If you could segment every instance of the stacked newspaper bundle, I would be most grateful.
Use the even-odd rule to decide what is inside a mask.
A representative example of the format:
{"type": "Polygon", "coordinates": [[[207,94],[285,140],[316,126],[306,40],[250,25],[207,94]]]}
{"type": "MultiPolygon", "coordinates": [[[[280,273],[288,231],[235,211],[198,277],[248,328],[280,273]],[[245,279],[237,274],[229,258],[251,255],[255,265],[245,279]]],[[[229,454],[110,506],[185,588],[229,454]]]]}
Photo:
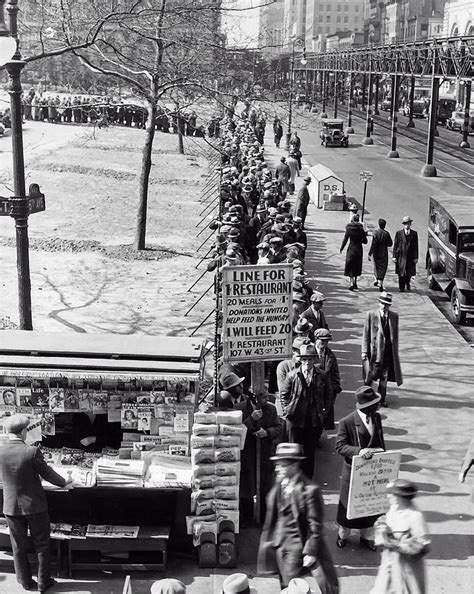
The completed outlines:
{"type": "Polygon", "coordinates": [[[171,489],[191,487],[191,481],[192,471],[190,458],[172,455],[166,453],[153,451],[149,453],[149,465],[145,483],[145,487],[150,488],[169,488],[171,489]]]}
{"type": "Polygon", "coordinates": [[[137,538],[139,533],[139,526],[125,526],[103,525],[95,525],[89,524],[87,527],[86,538],[137,538]]]}
{"type": "Polygon", "coordinates": [[[200,412],[195,413],[191,442],[192,479],[191,510],[192,516],[187,517],[188,534],[192,534],[195,546],[200,545],[200,535],[204,532],[212,532],[217,537],[222,523],[233,524],[235,533],[239,533],[239,494],[240,472],[240,454],[244,445],[247,428],[242,424],[242,411],[219,411],[206,413],[200,412]]]}
{"type": "Polygon", "coordinates": [[[143,483],[145,471],[145,461],[141,460],[124,460],[117,458],[109,458],[101,457],[97,462],[97,475],[96,473],[97,486],[108,486],[143,487],[143,483]]]}

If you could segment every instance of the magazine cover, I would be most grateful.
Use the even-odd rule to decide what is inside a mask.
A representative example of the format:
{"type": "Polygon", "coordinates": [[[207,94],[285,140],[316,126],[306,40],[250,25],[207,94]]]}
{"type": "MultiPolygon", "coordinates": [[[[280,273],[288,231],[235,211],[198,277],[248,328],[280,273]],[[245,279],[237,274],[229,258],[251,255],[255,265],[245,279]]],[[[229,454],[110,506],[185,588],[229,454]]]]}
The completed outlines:
{"type": "Polygon", "coordinates": [[[176,402],[180,402],[181,398],[185,398],[184,397],[188,390],[188,382],[181,380],[167,380],[166,385],[166,397],[170,398],[172,397],[176,402]]]}
{"type": "Polygon", "coordinates": [[[93,414],[107,414],[108,398],[108,393],[100,391],[93,391],[93,414]]]}
{"type": "Polygon", "coordinates": [[[33,406],[31,387],[16,387],[16,402],[17,406],[24,407],[29,407],[33,406]]]}
{"type": "Polygon", "coordinates": [[[187,410],[176,411],[174,418],[174,432],[189,432],[190,428],[190,416],[187,410]]]}
{"type": "Polygon", "coordinates": [[[152,407],[138,406],[137,421],[138,419],[137,427],[138,431],[144,431],[149,432],[151,427],[151,420],[153,415],[153,411],[152,407]]]}
{"type": "Polygon", "coordinates": [[[79,411],[92,411],[92,395],[93,391],[88,389],[82,389],[78,390],[79,402],[79,411]]]}
{"type": "Polygon", "coordinates": [[[61,457],[60,461],[61,465],[77,465],[83,461],[85,453],[82,449],[63,447],[61,450],[61,457]]]}
{"type": "Polygon", "coordinates": [[[49,408],[51,412],[65,412],[65,393],[64,388],[50,388],[49,393],[49,408]]]}
{"type": "Polygon", "coordinates": [[[174,407],[167,405],[156,405],[154,413],[156,418],[161,420],[163,425],[170,425],[170,426],[174,425],[174,407]]]}
{"type": "Polygon", "coordinates": [[[72,528],[72,524],[62,523],[50,523],[50,533],[52,538],[61,539],[69,539],[71,536],[72,528]]]}
{"type": "Polygon", "coordinates": [[[104,447],[101,452],[101,457],[108,458],[117,458],[119,454],[119,450],[111,447],[104,447]]]}
{"type": "Polygon", "coordinates": [[[121,427],[125,429],[138,429],[138,408],[136,404],[123,404],[121,411],[121,427]]]}
{"type": "Polygon", "coordinates": [[[111,394],[108,401],[107,408],[107,412],[108,422],[121,422],[121,415],[122,399],[121,394],[111,394]]]}
{"type": "Polygon", "coordinates": [[[43,382],[38,380],[33,383],[31,390],[31,398],[34,406],[43,407],[49,407],[49,387],[43,382]]]}
{"type": "Polygon", "coordinates": [[[151,403],[151,392],[141,392],[137,397],[137,404],[142,405],[150,405],[151,403]]]}
{"type": "Polygon", "coordinates": [[[127,391],[129,392],[124,392],[122,395],[122,403],[127,404],[137,404],[137,396],[142,394],[141,392],[131,391],[127,391]]]}
{"type": "Polygon", "coordinates": [[[44,412],[41,419],[42,429],[43,436],[54,436],[56,432],[55,429],[55,415],[49,412],[44,412]]]}
{"type": "Polygon", "coordinates": [[[16,389],[13,387],[0,387],[0,404],[6,406],[17,406],[16,397],[16,389]]]}
{"type": "Polygon", "coordinates": [[[0,407],[0,419],[2,419],[10,416],[14,414],[16,410],[16,406],[13,405],[9,406],[1,404],[0,407]]]}
{"type": "Polygon", "coordinates": [[[61,449],[56,449],[44,447],[41,447],[41,451],[46,462],[50,465],[56,465],[60,464],[61,454],[61,449]]]}
{"type": "Polygon", "coordinates": [[[70,412],[80,412],[79,399],[79,395],[78,390],[68,388],[63,392],[65,392],[64,403],[65,411],[70,412]]]}
{"type": "Polygon", "coordinates": [[[87,525],[74,524],[72,527],[71,534],[71,538],[84,539],[86,538],[87,526],[87,525]]]}

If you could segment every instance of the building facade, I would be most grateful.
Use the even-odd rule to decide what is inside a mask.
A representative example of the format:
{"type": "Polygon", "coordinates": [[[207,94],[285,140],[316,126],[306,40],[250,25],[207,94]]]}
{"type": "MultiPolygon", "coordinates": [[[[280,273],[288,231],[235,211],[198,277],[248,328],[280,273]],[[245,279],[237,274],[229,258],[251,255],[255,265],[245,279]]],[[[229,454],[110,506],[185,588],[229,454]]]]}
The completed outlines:
{"type": "Polygon", "coordinates": [[[469,36],[474,36],[474,4],[473,0],[447,0],[444,13],[443,30],[443,37],[469,36]]]}

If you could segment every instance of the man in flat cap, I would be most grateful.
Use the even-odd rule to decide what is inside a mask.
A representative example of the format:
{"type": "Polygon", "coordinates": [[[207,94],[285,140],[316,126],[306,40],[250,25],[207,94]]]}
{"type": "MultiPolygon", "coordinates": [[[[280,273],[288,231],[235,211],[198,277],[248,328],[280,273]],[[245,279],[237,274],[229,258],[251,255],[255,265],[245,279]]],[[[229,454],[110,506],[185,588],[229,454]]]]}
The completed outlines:
{"type": "Polygon", "coordinates": [[[393,247],[393,256],[392,258],[396,265],[396,270],[399,280],[399,288],[400,292],[411,291],[411,286],[410,282],[412,277],[416,275],[416,265],[419,257],[418,238],[417,232],[411,228],[412,220],[409,216],[404,216],[402,220],[403,229],[397,231],[395,235],[393,247]]]}
{"type": "Polygon", "coordinates": [[[329,347],[329,343],[332,337],[332,335],[328,329],[324,328],[319,328],[314,332],[315,344],[317,355],[317,366],[327,374],[331,386],[332,400],[330,405],[327,410],[326,416],[324,420],[324,429],[331,430],[335,429],[334,418],[334,405],[337,395],[342,391],[339,368],[337,359],[334,353],[329,347]]]}
{"type": "Polygon", "coordinates": [[[15,414],[9,418],[7,423],[8,441],[0,447],[0,469],[3,480],[3,510],[9,529],[17,581],[26,590],[36,590],[44,592],[54,585],[55,581],[51,576],[50,569],[50,522],[46,498],[41,482],[41,478],[59,487],[73,486],[72,479],[66,480],[52,469],[45,461],[39,448],[25,443],[30,418],[26,415],[15,414]],[[28,538],[28,530],[38,559],[38,584],[33,579],[27,552],[29,547],[28,538]]]}
{"type": "Polygon", "coordinates": [[[306,176],[303,180],[303,184],[299,191],[295,202],[294,211],[294,216],[301,218],[301,229],[304,231],[307,214],[307,210],[310,200],[310,196],[309,192],[308,187],[311,182],[311,176],[306,176]]]}
{"type": "Polygon", "coordinates": [[[318,291],[313,291],[310,298],[311,306],[302,312],[301,317],[306,318],[313,326],[310,336],[311,341],[314,342],[314,332],[319,328],[329,329],[325,316],[322,310],[323,305],[326,298],[325,298],[324,294],[318,291]]]}

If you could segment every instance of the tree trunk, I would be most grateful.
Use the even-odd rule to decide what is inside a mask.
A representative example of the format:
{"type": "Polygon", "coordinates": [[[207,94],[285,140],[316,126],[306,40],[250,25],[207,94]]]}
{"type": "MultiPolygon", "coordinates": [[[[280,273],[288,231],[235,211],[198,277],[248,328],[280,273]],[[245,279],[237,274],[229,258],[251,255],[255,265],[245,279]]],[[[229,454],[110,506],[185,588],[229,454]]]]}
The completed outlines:
{"type": "Polygon", "coordinates": [[[184,154],[183,130],[183,121],[178,107],[177,115],[178,131],[178,148],[179,154],[184,154]]]}
{"type": "Polygon", "coordinates": [[[157,114],[155,105],[150,104],[148,107],[148,118],[146,126],[145,138],[145,142],[142,153],[142,162],[139,186],[139,197],[137,215],[137,221],[135,237],[133,244],[133,248],[137,250],[144,250],[146,246],[147,201],[148,202],[149,181],[152,164],[152,152],[155,133],[156,116],[157,114]]]}

